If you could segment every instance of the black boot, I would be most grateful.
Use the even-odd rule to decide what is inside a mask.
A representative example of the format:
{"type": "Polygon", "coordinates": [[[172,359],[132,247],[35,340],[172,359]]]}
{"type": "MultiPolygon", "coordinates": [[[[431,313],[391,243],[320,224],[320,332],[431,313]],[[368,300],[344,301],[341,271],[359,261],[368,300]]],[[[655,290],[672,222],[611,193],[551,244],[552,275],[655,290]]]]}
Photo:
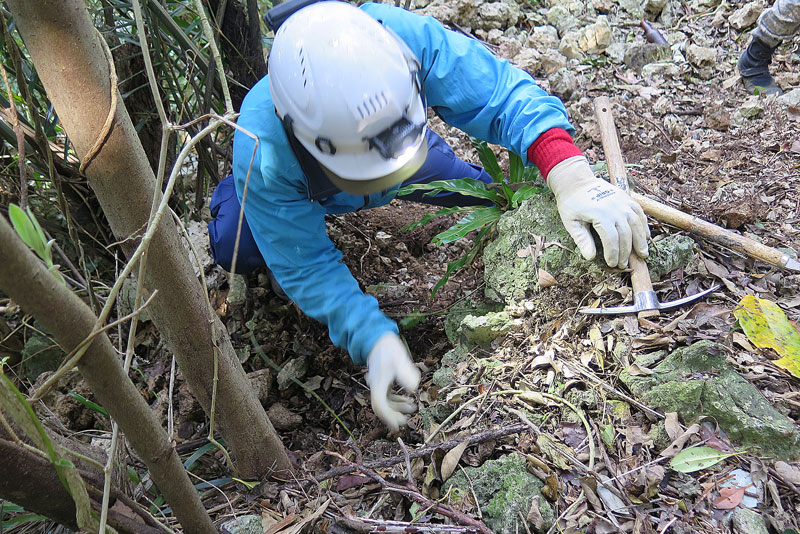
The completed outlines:
{"type": "Polygon", "coordinates": [[[775,48],[771,48],[756,38],[753,38],[747,48],[741,55],[738,63],[738,67],[744,86],[748,93],[753,94],[759,93],[774,94],[782,94],[781,90],[775,83],[769,71],[769,68],[775,48]]]}

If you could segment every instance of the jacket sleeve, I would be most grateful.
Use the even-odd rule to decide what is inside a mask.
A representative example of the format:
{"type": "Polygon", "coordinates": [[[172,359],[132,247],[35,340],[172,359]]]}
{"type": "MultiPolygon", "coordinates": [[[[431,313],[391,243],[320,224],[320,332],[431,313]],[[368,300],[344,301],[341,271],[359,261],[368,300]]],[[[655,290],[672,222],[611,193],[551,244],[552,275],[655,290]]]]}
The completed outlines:
{"type": "MultiPolygon", "coordinates": [[[[398,332],[398,326],[382,313],[375,298],[364,294],[346,265],[342,263],[342,255],[327,235],[325,220],[325,209],[319,203],[308,200],[293,181],[275,173],[277,159],[266,142],[261,148],[258,169],[251,177],[245,201],[245,215],[257,244],[279,284],[290,298],[308,315],[328,326],[331,341],[337,346],[346,348],[356,364],[365,365],[369,352],[380,337],[387,332],[398,332]]],[[[241,201],[244,181],[237,180],[237,191],[241,201]]],[[[242,153],[249,152],[243,146],[242,153]]]]}
{"type": "Polygon", "coordinates": [[[552,128],[561,128],[570,132],[575,130],[568,120],[566,110],[560,99],[543,91],[528,73],[505,60],[496,57],[478,41],[447,29],[433,17],[423,17],[395,7],[381,4],[364,4],[361,8],[397,34],[417,56],[422,65],[423,87],[428,105],[434,107],[447,123],[485,141],[502,146],[517,154],[528,164],[527,150],[542,133],[552,128]]]}

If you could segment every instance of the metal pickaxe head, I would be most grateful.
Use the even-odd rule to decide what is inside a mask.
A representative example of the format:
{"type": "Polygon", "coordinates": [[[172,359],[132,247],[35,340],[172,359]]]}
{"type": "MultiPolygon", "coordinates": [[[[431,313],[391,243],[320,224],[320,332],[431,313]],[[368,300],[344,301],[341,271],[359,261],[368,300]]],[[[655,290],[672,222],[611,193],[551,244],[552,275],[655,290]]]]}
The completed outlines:
{"type": "Polygon", "coordinates": [[[579,310],[582,313],[594,315],[614,315],[630,313],[637,313],[650,310],[665,310],[679,307],[696,301],[716,290],[720,288],[720,285],[715,285],[710,288],[695,294],[676,300],[662,303],[658,299],[655,291],[644,291],[634,294],[634,301],[633,305],[602,308],[583,308],[579,310]]]}

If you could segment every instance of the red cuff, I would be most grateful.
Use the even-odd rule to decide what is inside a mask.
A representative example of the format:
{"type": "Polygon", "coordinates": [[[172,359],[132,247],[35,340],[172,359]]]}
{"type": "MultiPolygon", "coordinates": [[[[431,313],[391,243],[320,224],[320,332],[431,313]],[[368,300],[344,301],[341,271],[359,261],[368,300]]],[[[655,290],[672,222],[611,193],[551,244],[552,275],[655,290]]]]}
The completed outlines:
{"type": "Polygon", "coordinates": [[[559,128],[552,128],[542,133],[533,143],[529,148],[527,152],[528,160],[532,163],[537,166],[545,180],[551,169],[559,163],[571,157],[575,156],[582,155],[581,150],[574,144],[571,136],[566,130],[559,128]]]}

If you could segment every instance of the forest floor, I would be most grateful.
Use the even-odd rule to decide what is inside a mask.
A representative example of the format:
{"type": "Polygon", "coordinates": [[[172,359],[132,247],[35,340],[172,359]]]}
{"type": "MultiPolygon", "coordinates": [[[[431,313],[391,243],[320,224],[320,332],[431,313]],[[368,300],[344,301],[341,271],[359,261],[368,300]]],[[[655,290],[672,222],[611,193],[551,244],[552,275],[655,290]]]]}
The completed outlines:
{"type": "MultiPolygon", "coordinates": [[[[403,228],[436,208],[397,200],[382,208],[328,218],[329,233],[361,286],[377,298],[386,315],[406,325],[401,332],[423,374],[417,398],[421,410],[398,435],[391,435],[372,412],[362,369],[354,365],[345,351],[331,345],[326,328],[275,295],[262,272],[234,282],[217,269],[209,279],[212,301],[226,324],[248,372],[258,373],[263,402],[299,468],[297,481],[256,483],[252,488],[231,479],[219,454],[195,454],[207,443],[205,419],[178,376],[175,384],[176,442],[197,476],[218,482],[204,497],[220,522],[252,514],[263,517],[263,532],[346,531],[477,532],[486,509],[475,505],[476,494],[458,496],[444,488],[447,476],[517,453],[543,485],[541,495],[529,500],[516,525],[503,527],[503,532],[759,532],[731,523],[731,510],[749,502],[770,532],[800,532],[800,465],[739,449],[714,421],[676,420],[639,402],[618,378],[639,355],[680,348],[702,338],[722,345],[729,363],[782,413],[796,423],[800,414],[800,381],[774,365],[775,353],[754,347],[738,327],[732,311],[747,293],[778,303],[792,322],[800,319],[800,276],[764,265],[697,238],[695,269],[675,271],[655,286],[662,300],[673,300],[717,281],[723,287],[704,302],[666,313],[642,326],[629,319],[583,317],[576,313],[581,300],[562,297],[556,313],[524,308],[516,315],[523,326],[486,348],[474,348],[449,386],[434,385],[433,376],[453,344],[444,331],[448,310],[468,298],[482,298],[483,268],[481,258],[454,276],[432,301],[431,290],[450,262],[460,257],[471,243],[469,238],[437,248],[430,239],[456,221],[451,217],[405,233],[403,228]],[[723,451],[742,451],[709,469],[686,474],[671,469],[653,432],[665,416],[668,436],[683,439],[681,447],[701,443],[723,451]],[[553,397],[522,400],[500,394],[534,385],[553,397]],[[294,375],[304,386],[279,379],[263,355],[278,367],[303,363],[294,375]],[[619,359],[612,350],[620,331],[634,340],[631,351],[619,359]],[[540,521],[544,507],[543,500],[561,518],[553,528],[540,521]],[[616,501],[602,488],[611,483],[616,501]],[[480,433],[480,443],[466,440],[480,433]]],[[[519,52],[508,37],[546,24],[551,5],[590,5],[607,14],[617,53],[594,53],[567,63],[573,76],[563,96],[576,131],[576,141],[593,163],[604,159],[593,111],[594,97],[611,96],[623,152],[638,192],[774,247],[800,250],[800,110],[770,97],[749,97],[739,82],[735,67],[751,26],[736,31],[727,18],[746,3],[675,2],[671,23],[654,22],[678,53],[662,62],[673,66],[647,77],[621,53],[645,42],[636,15],[610,0],[590,3],[558,2],[523,7],[524,16],[505,37],[471,28],[499,54],[513,59],[519,52]],[[684,60],[690,42],[713,51],[708,59],[684,60]]],[[[140,331],[140,346],[151,354],[137,361],[142,377],[141,390],[165,416],[170,364],[151,324],[140,331]]],[[[800,87],[800,38],[779,48],[772,66],[785,90],[800,87]]],[[[466,135],[433,121],[463,159],[478,161],[466,135]]],[[[104,425],[77,415],[85,406],[72,404],[63,423],[77,431],[104,425]]],[[[564,91],[562,78],[532,69],[545,89],[564,91]]],[[[654,240],[681,231],[650,219],[654,240]]],[[[575,15],[583,27],[596,19],[581,11],[575,15]]],[[[593,287],[575,287],[571,294],[592,295],[593,287]]]]}

